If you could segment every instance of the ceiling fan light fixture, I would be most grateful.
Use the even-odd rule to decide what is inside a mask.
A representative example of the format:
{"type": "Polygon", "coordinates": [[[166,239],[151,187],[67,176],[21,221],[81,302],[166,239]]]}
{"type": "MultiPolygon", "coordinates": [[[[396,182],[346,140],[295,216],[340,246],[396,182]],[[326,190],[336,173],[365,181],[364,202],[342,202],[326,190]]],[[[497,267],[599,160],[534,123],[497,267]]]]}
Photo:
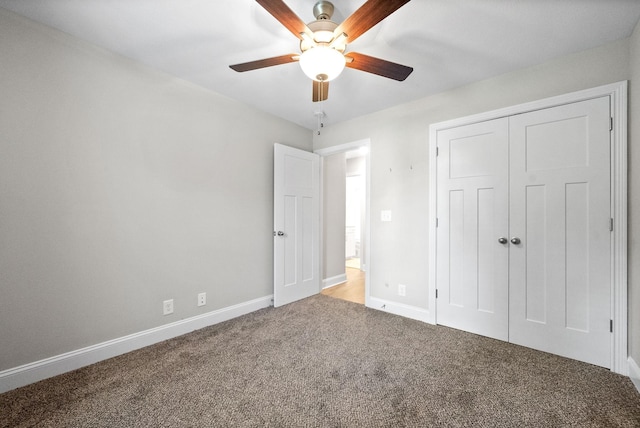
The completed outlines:
{"type": "Polygon", "coordinates": [[[304,73],[310,78],[316,81],[327,82],[336,78],[342,71],[345,67],[346,60],[343,54],[335,49],[323,45],[319,45],[303,52],[299,60],[300,65],[304,73]]]}
{"type": "Polygon", "coordinates": [[[333,31],[323,30],[319,30],[321,31],[315,31],[314,34],[314,40],[319,43],[329,43],[333,40],[334,36],[333,31]]]}

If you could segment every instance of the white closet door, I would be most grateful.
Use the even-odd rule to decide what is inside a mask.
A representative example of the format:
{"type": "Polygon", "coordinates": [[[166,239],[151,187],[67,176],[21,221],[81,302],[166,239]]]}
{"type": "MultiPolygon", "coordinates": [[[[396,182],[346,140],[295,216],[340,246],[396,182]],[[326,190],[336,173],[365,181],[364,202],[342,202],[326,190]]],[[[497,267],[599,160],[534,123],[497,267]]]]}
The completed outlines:
{"type": "Polygon", "coordinates": [[[610,153],[609,97],[585,101],[510,117],[511,173],[510,206],[510,234],[522,241],[518,245],[510,244],[510,303],[509,334],[510,342],[610,368],[611,337],[609,329],[611,314],[610,153]]]}
{"type": "Polygon", "coordinates": [[[437,160],[437,216],[438,220],[437,235],[437,323],[502,340],[508,340],[508,244],[499,242],[500,237],[508,237],[508,119],[504,118],[437,132],[437,142],[439,154],[437,160]]]}

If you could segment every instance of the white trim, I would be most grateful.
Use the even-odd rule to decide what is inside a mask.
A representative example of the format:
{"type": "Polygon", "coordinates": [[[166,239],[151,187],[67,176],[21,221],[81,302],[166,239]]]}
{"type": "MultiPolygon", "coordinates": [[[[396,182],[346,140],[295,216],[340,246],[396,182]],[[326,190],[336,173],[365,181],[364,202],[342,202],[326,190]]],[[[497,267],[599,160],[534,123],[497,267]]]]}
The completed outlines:
{"type": "Polygon", "coordinates": [[[371,297],[367,307],[385,312],[428,323],[430,318],[430,314],[426,309],[408,305],[377,298],[371,297]]]}
{"type": "Polygon", "coordinates": [[[627,360],[627,217],[627,80],[611,84],[505,108],[470,116],[433,124],[429,128],[429,154],[430,158],[429,185],[429,300],[428,305],[431,323],[436,323],[436,303],[435,299],[436,281],[436,244],[435,240],[436,214],[436,149],[437,133],[446,129],[524,113],[609,95],[611,102],[611,114],[613,118],[612,147],[612,208],[614,223],[612,254],[613,265],[612,274],[612,315],[614,326],[612,341],[612,352],[611,371],[627,376],[629,366],[627,360]]]}
{"type": "Polygon", "coordinates": [[[120,355],[212,325],[271,306],[273,295],[263,297],[245,302],[150,329],[69,352],[6,370],[0,372],[0,393],[4,392],[64,373],[120,355]]]}
{"type": "MultiPolygon", "coordinates": [[[[370,307],[370,275],[371,239],[371,143],[369,138],[347,143],[320,149],[314,150],[315,153],[321,156],[321,186],[324,181],[323,175],[324,171],[323,164],[323,158],[330,155],[336,154],[358,149],[364,147],[368,149],[365,156],[366,162],[366,184],[365,207],[366,210],[364,231],[365,235],[365,256],[362,262],[361,270],[365,271],[365,306],[370,307]]],[[[323,192],[321,189],[321,226],[324,222],[322,207],[324,202],[323,199],[323,192]]],[[[320,253],[323,254],[323,237],[321,233],[320,242],[320,253]]],[[[324,262],[325,261],[321,260],[321,271],[324,262]]]]}
{"type": "Polygon", "coordinates": [[[627,81],[617,83],[617,85],[608,85],[611,101],[611,113],[613,118],[612,149],[612,213],[614,220],[613,243],[613,296],[612,300],[613,336],[612,371],[627,376],[629,366],[627,362],[628,353],[627,344],[628,313],[627,308],[628,291],[627,284],[627,207],[628,189],[627,126],[627,81]]]}
{"type": "Polygon", "coordinates": [[[635,386],[638,391],[640,392],[640,368],[637,364],[633,359],[634,358],[630,357],[628,359],[628,364],[629,376],[631,380],[635,386]]]}
{"type": "Polygon", "coordinates": [[[322,280],[322,288],[325,289],[330,288],[343,283],[347,281],[347,278],[346,273],[327,278],[322,280]]]}

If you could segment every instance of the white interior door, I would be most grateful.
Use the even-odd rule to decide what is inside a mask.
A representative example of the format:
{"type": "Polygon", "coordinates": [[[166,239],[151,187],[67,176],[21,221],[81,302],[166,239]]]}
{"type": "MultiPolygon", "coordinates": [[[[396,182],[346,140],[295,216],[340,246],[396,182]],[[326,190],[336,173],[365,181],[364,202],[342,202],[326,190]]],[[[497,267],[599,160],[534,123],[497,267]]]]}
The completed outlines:
{"type": "Polygon", "coordinates": [[[441,131],[437,135],[438,156],[437,161],[437,267],[437,323],[506,341],[508,336],[508,246],[505,242],[508,232],[508,119],[504,118],[441,131]]]}
{"type": "Polygon", "coordinates": [[[607,367],[611,366],[610,324],[611,314],[610,150],[609,96],[514,116],[510,119],[511,167],[510,220],[511,235],[521,241],[518,245],[511,244],[510,307],[510,342],[607,367]]]}
{"type": "Polygon", "coordinates": [[[280,306],[319,293],[320,289],[319,218],[319,185],[320,181],[319,156],[315,154],[275,143],[274,150],[274,306],[280,306]]]}

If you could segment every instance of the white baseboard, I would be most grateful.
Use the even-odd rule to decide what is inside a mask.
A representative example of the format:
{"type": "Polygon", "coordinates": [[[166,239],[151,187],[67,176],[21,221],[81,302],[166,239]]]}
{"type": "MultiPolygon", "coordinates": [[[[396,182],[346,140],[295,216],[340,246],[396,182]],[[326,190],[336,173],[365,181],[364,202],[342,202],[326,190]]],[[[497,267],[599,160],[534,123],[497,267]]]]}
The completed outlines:
{"type": "Polygon", "coordinates": [[[637,363],[632,359],[634,358],[629,357],[628,360],[629,377],[634,384],[637,390],[640,392],[640,368],[637,363]]]}
{"type": "Polygon", "coordinates": [[[332,287],[336,285],[338,285],[347,281],[346,273],[344,274],[343,274],[324,279],[323,278],[322,284],[322,288],[324,289],[332,287]]]}
{"type": "Polygon", "coordinates": [[[94,345],[6,370],[0,372],[0,393],[4,392],[64,373],[110,358],[166,340],[264,308],[271,306],[273,295],[263,297],[206,313],[147,330],[104,342],[94,345]]]}
{"type": "Polygon", "coordinates": [[[389,301],[382,299],[370,297],[366,302],[366,306],[370,308],[379,310],[412,319],[428,323],[430,323],[429,311],[425,309],[399,303],[389,301]]]}

